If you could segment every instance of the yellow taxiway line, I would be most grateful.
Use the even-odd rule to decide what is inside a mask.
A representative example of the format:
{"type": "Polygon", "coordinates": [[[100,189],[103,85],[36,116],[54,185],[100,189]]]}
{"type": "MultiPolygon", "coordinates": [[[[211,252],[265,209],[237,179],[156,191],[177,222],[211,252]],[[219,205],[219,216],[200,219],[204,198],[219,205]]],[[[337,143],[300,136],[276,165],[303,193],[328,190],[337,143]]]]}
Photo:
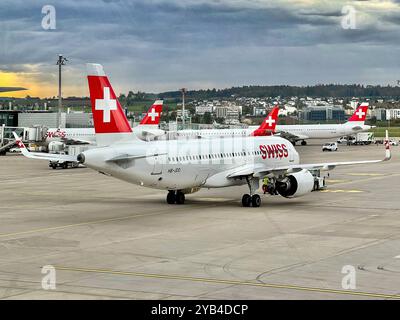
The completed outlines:
{"type": "Polygon", "coordinates": [[[365,191],[360,190],[353,190],[337,189],[323,189],[325,190],[320,190],[320,192],[329,193],[361,193],[365,191]]]}
{"type": "Polygon", "coordinates": [[[375,293],[371,292],[352,291],[313,287],[309,287],[283,284],[261,283],[248,281],[230,280],[211,278],[193,277],[187,276],[160,274],[136,272],[121,271],[105,269],[82,268],[62,266],[54,266],[55,269],[61,271],[80,272],[85,273],[106,274],[126,276],[130,276],[159,279],[178,280],[197,282],[233,285],[237,285],[258,287],[282,289],[313,292],[337,294],[342,295],[349,295],[367,297],[386,299],[400,299],[400,295],[394,294],[375,293]]]}

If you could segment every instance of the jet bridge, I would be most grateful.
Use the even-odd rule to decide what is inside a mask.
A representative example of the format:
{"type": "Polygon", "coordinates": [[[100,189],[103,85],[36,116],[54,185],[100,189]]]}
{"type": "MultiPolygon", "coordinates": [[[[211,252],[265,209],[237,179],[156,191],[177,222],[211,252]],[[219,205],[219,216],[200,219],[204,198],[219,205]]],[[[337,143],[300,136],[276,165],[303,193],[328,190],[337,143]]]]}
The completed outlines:
{"type": "Polygon", "coordinates": [[[27,144],[30,143],[40,143],[44,141],[47,128],[39,126],[29,128],[21,127],[10,127],[3,125],[0,128],[0,155],[5,155],[8,150],[14,146],[15,142],[12,132],[16,132],[22,139],[23,142],[27,144]]]}

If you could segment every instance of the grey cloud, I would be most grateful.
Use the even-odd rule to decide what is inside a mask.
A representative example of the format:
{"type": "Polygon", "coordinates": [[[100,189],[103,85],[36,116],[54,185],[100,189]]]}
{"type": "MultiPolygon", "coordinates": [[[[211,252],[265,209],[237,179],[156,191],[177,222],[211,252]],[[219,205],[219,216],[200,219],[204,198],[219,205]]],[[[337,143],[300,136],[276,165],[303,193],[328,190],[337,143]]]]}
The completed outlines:
{"type": "Polygon", "coordinates": [[[92,1],[86,0],[54,1],[57,12],[57,31],[45,31],[40,28],[42,2],[18,1],[5,1],[4,7],[9,9],[0,12],[0,52],[2,57],[0,68],[18,72],[26,70],[26,64],[34,64],[42,73],[43,82],[50,83],[56,78],[55,60],[59,52],[65,54],[70,60],[66,69],[65,83],[82,84],[82,94],[87,93],[83,67],[86,62],[98,62],[104,64],[118,90],[140,89],[156,92],[187,85],[201,87],[212,86],[216,87],[255,83],[285,82],[290,83],[295,80],[296,84],[309,83],[315,78],[320,82],[353,78],[362,81],[362,77],[370,79],[367,70],[389,70],[391,65],[390,78],[398,67],[397,61],[388,58],[389,50],[397,51],[400,33],[396,25],[398,16],[379,13],[374,19],[394,25],[393,29],[383,31],[377,22],[356,30],[343,30],[340,25],[341,7],[333,4],[326,9],[320,7],[298,10],[278,2],[271,2],[269,6],[257,6],[247,1],[230,4],[226,1],[212,2],[142,1],[92,1]],[[341,65],[346,65],[351,74],[347,75],[341,65]]]}

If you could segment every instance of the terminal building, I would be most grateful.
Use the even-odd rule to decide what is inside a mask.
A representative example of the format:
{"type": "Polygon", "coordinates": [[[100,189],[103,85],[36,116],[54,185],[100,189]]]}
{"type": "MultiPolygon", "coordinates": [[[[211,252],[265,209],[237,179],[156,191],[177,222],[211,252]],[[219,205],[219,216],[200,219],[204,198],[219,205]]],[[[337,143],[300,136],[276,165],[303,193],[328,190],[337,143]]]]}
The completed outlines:
{"type": "MultiPolygon", "coordinates": [[[[58,125],[57,121],[58,113],[47,111],[31,111],[9,110],[0,110],[0,126],[4,125],[8,127],[35,127],[40,126],[50,128],[56,128],[58,125]]],[[[84,128],[93,127],[93,119],[91,113],[75,112],[73,113],[61,113],[61,117],[59,127],[66,128],[84,128]]]]}
{"type": "Polygon", "coordinates": [[[313,107],[308,107],[303,109],[300,113],[300,117],[302,120],[313,121],[327,121],[331,120],[338,121],[345,121],[345,113],[343,109],[341,107],[337,106],[311,106],[313,107]]]}

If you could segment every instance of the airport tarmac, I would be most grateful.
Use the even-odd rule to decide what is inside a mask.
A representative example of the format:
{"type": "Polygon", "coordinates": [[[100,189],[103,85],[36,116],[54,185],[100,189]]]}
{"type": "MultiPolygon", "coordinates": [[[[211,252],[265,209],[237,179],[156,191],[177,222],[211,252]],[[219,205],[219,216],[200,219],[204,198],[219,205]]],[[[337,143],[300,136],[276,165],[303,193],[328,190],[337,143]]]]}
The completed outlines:
{"type": "MultiPolygon", "coordinates": [[[[50,170],[46,161],[30,160],[18,155],[0,157],[0,293],[0,299],[297,299],[400,299],[400,147],[392,147],[392,161],[382,164],[347,167],[331,170],[328,189],[323,192],[314,192],[301,198],[287,199],[280,197],[262,196],[262,208],[243,208],[240,203],[242,194],[248,191],[246,187],[205,190],[187,196],[185,205],[166,205],[165,192],[132,185],[97,173],[87,168],[60,170],[50,170]],[[56,272],[56,290],[42,289],[42,266],[53,265],[56,272]],[[355,288],[342,287],[343,267],[355,270],[355,288]]],[[[339,152],[321,153],[321,144],[297,147],[303,162],[343,161],[384,158],[384,146],[339,146],[339,152]]]]}

